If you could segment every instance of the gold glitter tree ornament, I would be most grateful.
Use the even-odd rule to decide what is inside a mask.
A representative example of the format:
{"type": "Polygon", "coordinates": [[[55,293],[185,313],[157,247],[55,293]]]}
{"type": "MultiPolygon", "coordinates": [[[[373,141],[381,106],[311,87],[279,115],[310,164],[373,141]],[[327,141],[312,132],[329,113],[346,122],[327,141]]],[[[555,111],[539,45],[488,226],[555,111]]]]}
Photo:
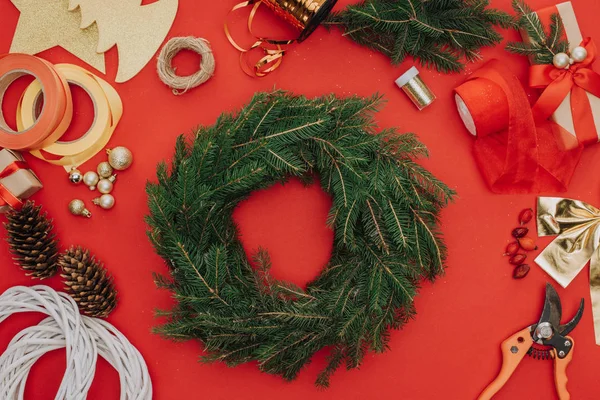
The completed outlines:
{"type": "Polygon", "coordinates": [[[61,47],[96,69],[101,72],[105,73],[105,61],[104,54],[96,53],[96,47],[99,39],[98,28],[94,25],[82,30],[80,26],[81,16],[79,12],[69,12],[69,0],[11,0],[13,5],[21,12],[10,49],[10,53],[23,53],[33,55],[57,46],[61,47]]]}
{"type": "Polygon", "coordinates": [[[161,0],[145,5],[140,5],[142,0],[69,0],[69,9],[73,11],[81,10],[81,28],[86,29],[97,24],[99,35],[96,52],[102,53],[117,45],[119,57],[118,71],[115,81],[121,83],[129,80],[139,73],[153,57],[166,37],[174,21],[178,7],[178,0],[161,0]]]}
{"type": "Polygon", "coordinates": [[[161,0],[143,6],[139,0],[10,0],[21,13],[13,41],[10,49],[10,53],[23,53],[33,55],[56,46],[60,46],[101,72],[105,74],[105,59],[103,53],[116,45],[118,49],[119,66],[115,81],[121,83],[129,80],[139,73],[148,63],[160,47],[172,25],[178,8],[178,0],[161,0]]]}

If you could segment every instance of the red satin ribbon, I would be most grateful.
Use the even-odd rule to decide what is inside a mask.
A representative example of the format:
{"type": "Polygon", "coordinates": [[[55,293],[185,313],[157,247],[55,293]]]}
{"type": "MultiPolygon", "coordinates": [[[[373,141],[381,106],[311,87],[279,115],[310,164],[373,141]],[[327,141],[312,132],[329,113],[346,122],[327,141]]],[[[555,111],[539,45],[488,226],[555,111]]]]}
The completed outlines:
{"type": "Polygon", "coordinates": [[[587,94],[588,92],[600,98],[600,76],[590,68],[596,56],[597,50],[592,40],[589,38],[582,41],[581,46],[586,48],[588,55],[583,62],[573,64],[567,69],[559,69],[551,64],[534,65],[530,67],[529,85],[534,88],[545,89],[533,108],[533,114],[536,121],[546,120],[554,113],[570,92],[571,96],[570,104],[575,131],[580,143],[587,145],[597,143],[599,139],[595,124],[592,109],[587,94]]]}
{"type": "MultiPolygon", "coordinates": [[[[497,60],[492,60],[469,77],[469,81],[480,82],[482,87],[491,82],[497,85],[506,97],[508,105],[507,129],[483,137],[478,135],[473,148],[475,159],[482,174],[493,192],[507,194],[565,191],[581,155],[582,146],[569,151],[564,151],[558,146],[555,136],[555,131],[559,126],[547,120],[536,122],[533,117],[532,110],[527,96],[519,80],[497,60]]],[[[485,101],[477,101],[484,93],[476,90],[469,94],[473,99],[471,107],[485,107],[485,101]]],[[[462,97],[465,93],[461,86],[455,90],[462,97]]],[[[477,132],[482,130],[478,127],[477,132]]]]}
{"type": "MultiPolygon", "coordinates": [[[[0,206],[4,206],[8,205],[15,209],[19,209],[22,205],[22,201],[15,196],[0,182],[0,206]]],[[[0,181],[5,178],[9,176],[22,169],[29,169],[27,162],[23,161],[15,161],[7,166],[4,170],[0,172],[0,181]]]]}

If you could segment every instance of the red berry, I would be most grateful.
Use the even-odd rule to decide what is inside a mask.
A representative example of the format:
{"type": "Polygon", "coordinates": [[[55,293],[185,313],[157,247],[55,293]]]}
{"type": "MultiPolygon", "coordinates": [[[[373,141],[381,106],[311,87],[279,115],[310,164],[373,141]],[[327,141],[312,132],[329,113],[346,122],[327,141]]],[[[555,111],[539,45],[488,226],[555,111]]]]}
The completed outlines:
{"type": "Polygon", "coordinates": [[[529,223],[533,217],[533,210],[530,208],[529,208],[521,211],[519,215],[519,221],[521,225],[523,225],[529,223]]]}
{"type": "Polygon", "coordinates": [[[518,239],[519,238],[521,238],[527,235],[529,231],[529,229],[524,227],[519,227],[512,230],[512,236],[518,239]]]}
{"type": "Polygon", "coordinates": [[[518,239],[518,244],[519,242],[520,247],[527,251],[537,250],[538,247],[532,238],[526,236],[518,239]]]}
{"type": "Polygon", "coordinates": [[[506,250],[504,254],[506,256],[513,256],[519,251],[520,247],[519,243],[517,242],[512,242],[507,245],[506,250]]]}
{"type": "Polygon", "coordinates": [[[525,254],[520,253],[515,255],[510,258],[509,263],[515,265],[519,265],[523,263],[527,257],[525,254]]]}
{"type": "Polygon", "coordinates": [[[526,264],[521,264],[521,265],[516,266],[513,272],[513,278],[516,279],[521,279],[525,277],[529,272],[530,271],[530,267],[526,264]]]}

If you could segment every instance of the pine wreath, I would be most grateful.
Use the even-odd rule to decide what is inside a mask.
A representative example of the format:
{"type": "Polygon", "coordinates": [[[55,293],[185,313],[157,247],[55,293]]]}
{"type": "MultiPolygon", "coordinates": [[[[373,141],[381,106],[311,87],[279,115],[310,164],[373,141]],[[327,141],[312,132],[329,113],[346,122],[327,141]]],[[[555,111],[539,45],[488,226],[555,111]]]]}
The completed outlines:
{"type": "Polygon", "coordinates": [[[382,98],[338,98],[333,95],[314,99],[276,91],[271,93],[259,93],[238,113],[221,115],[213,126],[199,128],[190,143],[182,137],[178,139],[171,168],[162,162],[158,168],[158,182],[147,185],[150,213],[147,219],[150,238],[158,254],[167,260],[171,276],[156,276],[157,285],[172,291],[177,303],[172,310],[160,312],[168,321],[156,331],[175,340],[200,339],[208,355],[202,358],[207,362],[222,361],[231,366],[257,360],[260,370],[292,380],[317,351],[325,347],[330,348],[329,363],[316,380],[318,385],[327,386],[332,373],[343,364],[350,368],[358,367],[368,349],[382,352],[387,348],[389,328],[399,328],[414,315],[413,300],[421,278],[433,280],[444,271],[445,248],[439,236],[437,216],[453,195],[452,191],[413,160],[427,154],[426,148],[412,134],[399,134],[392,128],[375,133],[374,117],[382,98]],[[308,182],[316,178],[334,200],[327,223],[335,230],[334,245],[330,261],[319,277],[304,290],[289,283],[274,280],[269,273],[269,256],[265,250],[257,251],[252,264],[246,257],[231,216],[234,208],[254,191],[291,178],[296,177],[308,182]]]}

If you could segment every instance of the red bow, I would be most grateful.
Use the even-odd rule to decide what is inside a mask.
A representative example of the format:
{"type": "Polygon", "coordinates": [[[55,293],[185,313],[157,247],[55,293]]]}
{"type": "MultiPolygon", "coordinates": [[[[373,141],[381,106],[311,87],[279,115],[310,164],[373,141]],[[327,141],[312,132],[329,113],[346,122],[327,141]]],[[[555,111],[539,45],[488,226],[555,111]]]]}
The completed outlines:
{"type": "MultiPolygon", "coordinates": [[[[22,201],[15,196],[0,182],[0,206],[4,206],[8,205],[15,209],[19,209],[22,205],[22,201]]],[[[28,164],[24,161],[15,161],[7,166],[0,174],[0,180],[1,180],[9,176],[22,169],[29,169],[28,164]]]]}
{"type": "Polygon", "coordinates": [[[568,69],[559,69],[551,64],[534,65],[530,67],[530,74],[529,83],[531,87],[545,89],[533,108],[534,118],[538,121],[548,119],[557,109],[569,93],[571,94],[570,104],[575,131],[580,142],[584,145],[597,143],[599,139],[594,120],[590,103],[587,96],[588,92],[600,98],[600,76],[590,68],[595,59],[597,50],[592,40],[589,38],[584,40],[581,44],[587,51],[587,58],[582,62],[572,64],[568,69]]]}

